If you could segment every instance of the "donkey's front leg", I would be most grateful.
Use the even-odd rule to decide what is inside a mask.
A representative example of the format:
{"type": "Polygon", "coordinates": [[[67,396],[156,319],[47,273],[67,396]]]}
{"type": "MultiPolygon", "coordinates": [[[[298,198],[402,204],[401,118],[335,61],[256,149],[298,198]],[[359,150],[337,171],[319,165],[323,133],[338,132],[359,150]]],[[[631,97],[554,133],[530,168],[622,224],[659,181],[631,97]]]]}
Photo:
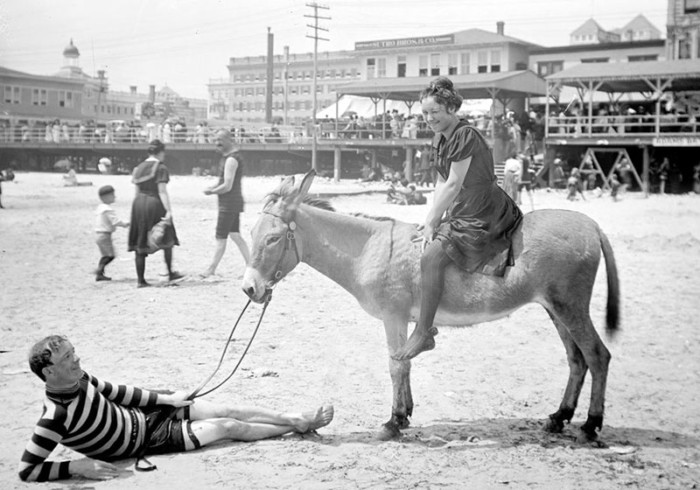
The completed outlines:
{"type": "Polygon", "coordinates": [[[413,408],[413,403],[410,384],[410,361],[406,360],[402,361],[395,360],[390,356],[407,341],[407,325],[408,321],[405,315],[391,315],[384,318],[384,324],[389,354],[389,366],[393,389],[392,415],[389,421],[385,423],[382,430],[378,436],[379,440],[388,440],[400,436],[400,429],[408,427],[413,408]]]}

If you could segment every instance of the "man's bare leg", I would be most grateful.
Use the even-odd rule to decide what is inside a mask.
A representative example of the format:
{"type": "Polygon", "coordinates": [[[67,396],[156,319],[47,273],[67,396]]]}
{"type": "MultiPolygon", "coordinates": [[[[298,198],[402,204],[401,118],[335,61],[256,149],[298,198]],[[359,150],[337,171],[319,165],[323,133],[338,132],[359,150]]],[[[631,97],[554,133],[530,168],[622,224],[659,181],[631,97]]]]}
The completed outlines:
{"type": "Polygon", "coordinates": [[[201,277],[205,278],[210,276],[214,274],[226,250],[227,243],[227,239],[220,239],[216,238],[216,247],[215,251],[214,256],[210,265],[201,275],[201,277]]]}
{"type": "Polygon", "coordinates": [[[244,259],[246,266],[249,262],[249,256],[250,256],[248,247],[247,243],[244,239],[241,234],[236,232],[233,232],[228,235],[231,239],[237,246],[240,252],[244,259]]]}
{"type": "Polygon", "coordinates": [[[334,409],[332,405],[323,405],[315,410],[304,412],[279,412],[263,408],[247,406],[240,406],[236,407],[217,404],[201,400],[197,400],[190,408],[190,419],[194,421],[221,418],[232,419],[251,424],[263,424],[287,427],[289,431],[294,431],[302,433],[317,429],[327,425],[332,421],[334,414],[334,409]]]}

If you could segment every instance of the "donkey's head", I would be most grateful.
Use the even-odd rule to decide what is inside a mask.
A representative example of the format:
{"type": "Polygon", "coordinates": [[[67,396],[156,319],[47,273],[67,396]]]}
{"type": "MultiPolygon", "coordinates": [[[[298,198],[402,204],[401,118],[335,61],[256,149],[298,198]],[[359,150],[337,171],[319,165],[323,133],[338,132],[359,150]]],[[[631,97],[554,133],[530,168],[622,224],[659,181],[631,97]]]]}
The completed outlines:
{"type": "Polygon", "coordinates": [[[244,275],[242,289],[255,302],[264,302],[273,286],[291,271],[301,261],[303,245],[295,232],[297,227],[295,219],[297,210],[307,195],[315,174],[312,169],[302,179],[299,185],[295,185],[294,175],[284,178],[276,190],[268,195],[264,203],[262,213],[252,231],[252,243],[250,260],[244,275]]]}

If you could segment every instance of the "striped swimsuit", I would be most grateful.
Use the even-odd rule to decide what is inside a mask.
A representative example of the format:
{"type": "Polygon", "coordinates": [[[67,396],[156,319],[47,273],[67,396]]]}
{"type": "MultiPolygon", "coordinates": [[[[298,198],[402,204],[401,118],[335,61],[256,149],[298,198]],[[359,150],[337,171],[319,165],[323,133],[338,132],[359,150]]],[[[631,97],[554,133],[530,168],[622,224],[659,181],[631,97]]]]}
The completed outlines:
{"type": "Polygon", "coordinates": [[[70,478],[69,461],[45,461],[59,443],[89,457],[104,460],[122,459],[134,456],[143,445],[146,437],[146,417],[140,408],[157,406],[157,393],[130,386],[110,384],[84,373],[75,391],[69,394],[53,394],[47,390],[43,413],[22,456],[19,467],[19,477],[25,481],[43,481],[70,478]]]}

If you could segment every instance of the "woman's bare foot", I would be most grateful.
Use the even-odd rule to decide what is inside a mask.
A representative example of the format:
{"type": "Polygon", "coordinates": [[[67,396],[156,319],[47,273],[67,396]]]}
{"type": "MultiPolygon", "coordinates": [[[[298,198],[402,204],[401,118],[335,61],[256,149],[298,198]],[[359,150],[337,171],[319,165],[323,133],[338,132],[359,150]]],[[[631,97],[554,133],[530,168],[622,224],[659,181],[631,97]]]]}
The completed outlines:
{"type": "Polygon", "coordinates": [[[327,425],[332,421],[334,414],[334,407],[331,405],[324,405],[315,410],[302,413],[299,421],[294,426],[297,433],[305,433],[316,430],[327,425]]]}

